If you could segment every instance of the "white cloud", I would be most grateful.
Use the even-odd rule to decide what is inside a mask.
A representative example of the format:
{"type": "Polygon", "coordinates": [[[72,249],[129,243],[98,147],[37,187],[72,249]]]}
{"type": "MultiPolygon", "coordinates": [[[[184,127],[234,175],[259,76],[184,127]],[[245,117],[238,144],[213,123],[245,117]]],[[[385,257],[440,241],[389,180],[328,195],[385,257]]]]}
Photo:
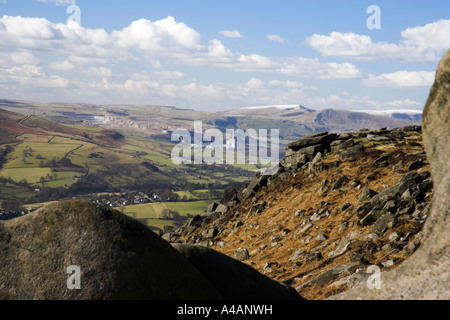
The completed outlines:
{"type": "Polygon", "coordinates": [[[107,77],[111,77],[113,74],[112,70],[108,68],[102,67],[104,66],[101,66],[97,67],[91,67],[83,72],[88,75],[91,76],[107,77]]]}
{"type": "Polygon", "coordinates": [[[77,67],[69,72],[66,77],[45,72],[42,67],[31,65],[25,65],[8,68],[0,68],[0,95],[9,97],[13,93],[23,100],[54,101],[56,97],[63,97],[66,102],[81,101],[100,104],[119,103],[154,104],[169,105],[206,110],[222,110],[228,108],[235,108],[252,105],[285,105],[302,104],[315,109],[328,108],[336,108],[352,110],[364,109],[368,110],[399,109],[421,109],[421,103],[407,99],[382,102],[367,96],[353,96],[349,94],[320,96],[321,92],[314,86],[310,86],[298,81],[273,79],[265,81],[256,77],[252,77],[242,84],[217,82],[205,85],[192,81],[180,84],[170,83],[175,78],[179,79],[183,76],[182,72],[157,70],[132,74],[128,79],[122,80],[114,75],[111,69],[100,67],[77,67]],[[89,72],[92,77],[82,76],[89,72]]]}
{"type": "MultiPolygon", "coordinates": [[[[227,69],[235,72],[264,74],[321,79],[363,79],[365,75],[352,64],[347,62],[339,63],[327,62],[319,58],[292,57],[288,58],[273,58],[258,54],[241,54],[228,49],[220,40],[212,39],[205,44],[197,31],[171,17],[152,22],[145,19],[134,21],[124,29],[108,32],[103,29],[84,28],[75,23],[53,23],[45,19],[3,16],[0,21],[0,96],[10,96],[11,92],[19,99],[52,101],[57,97],[63,97],[68,101],[80,101],[80,96],[85,102],[100,103],[134,103],[176,105],[184,107],[200,107],[206,110],[223,108],[227,106],[239,107],[247,105],[290,104],[320,105],[323,98],[310,98],[306,92],[319,91],[317,87],[307,85],[300,81],[275,79],[270,81],[264,81],[253,75],[244,84],[215,83],[203,86],[195,81],[170,83],[174,80],[187,79],[186,74],[176,71],[178,66],[227,69]],[[129,75],[116,75],[112,70],[127,70],[120,67],[120,63],[130,61],[143,62],[143,70],[153,69],[129,75]],[[42,57],[43,64],[35,56],[42,57]]],[[[338,97],[336,101],[329,97],[322,101],[337,102],[341,105],[353,106],[355,100],[350,97],[338,97]]],[[[355,99],[367,108],[367,101],[355,99]]]]}
{"type": "Polygon", "coordinates": [[[222,35],[229,38],[243,38],[243,35],[237,30],[230,31],[226,30],[221,30],[223,31],[218,32],[222,35]]]}
{"type": "Polygon", "coordinates": [[[64,5],[75,4],[75,0],[37,0],[38,2],[47,3],[53,3],[59,6],[62,5],[64,5]]]}
{"type": "Polygon", "coordinates": [[[65,60],[63,61],[56,61],[48,64],[48,67],[51,69],[59,71],[70,71],[75,69],[76,67],[74,64],[69,61],[65,60]]]}
{"type": "Polygon", "coordinates": [[[55,24],[43,18],[29,18],[4,16],[0,20],[0,50],[19,50],[31,52],[47,52],[54,54],[68,56],[63,64],[55,62],[51,67],[61,70],[69,68],[73,65],[102,65],[115,64],[129,60],[145,60],[153,66],[160,68],[172,63],[201,67],[218,67],[240,72],[270,73],[312,78],[339,79],[361,77],[361,72],[353,65],[349,63],[329,63],[316,58],[286,58],[277,60],[257,54],[243,55],[228,49],[217,39],[210,40],[208,45],[204,45],[198,32],[181,22],[177,22],[172,16],[154,22],[144,19],[133,21],[128,27],[108,33],[103,29],[92,29],[84,28],[73,22],[66,24],[55,24]]]}
{"type": "Polygon", "coordinates": [[[367,78],[363,80],[363,84],[368,87],[384,87],[397,88],[420,87],[431,87],[434,81],[435,77],[435,72],[421,71],[399,71],[391,73],[385,73],[377,76],[370,74],[367,78]]]}
{"type": "Polygon", "coordinates": [[[181,72],[177,71],[163,70],[154,70],[150,73],[146,72],[136,73],[132,74],[130,78],[132,80],[139,81],[143,81],[158,80],[158,81],[165,80],[183,79],[186,76],[181,72]]]}
{"type": "Polygon", "coordinates": [[[398,43],[380,42],[373,42],[369,36],[365,35],[360,35],[350,32],[346,33],[332,32],[329,36],[316,34],[306,39],[306,43],[318,51],[325,57],[330,57],[335,56],[350,59],[371,61],[369,60],[387,60],[422,63],[439,61],[443,54],[450,46],[450,20],[441,20],[422,26],[418,26],[401,31],[402,38],[398,43]]]}
{"type": "Polygon", "coordinates": [[[32,53],[24,51],[11,51],[9,52],[0,52],[0,66],[22,65],[31,65],[38,64],[40,60],[36,58],[32,53]]]}
{"type": "Polygon", "coordinates": [[[283,38],[277,35],[270,34],[266,36],[267,39],[273,42],[280,43],[289,43],[289,40],[283,38]]]}
{"type": "Polygon", "coordinates": [[[12,87],[16,91],[23,92],[31,89],[31,91],[38,90],[44,88],[63,88],[68,86],[69,82],[68,80],[56,75],[49,75],[43,71],[41,67],[33,65],[23,65],[21,66],[14,66],[10,68],[1,70],[0,75],[1,82],[0,83],[3,88],[7,88],[3,94],[7,94],[12,87]]]}
{"type": "Polygon", "coordinates": [[[287,88],[294,88],[304,90],[316,91],[320,90],[318,88],[314,86],[310,86],[306,85],[302,82],[293,81],[289,80],[285,81],[276,80],[272,80],[268,83],[272,86],[281,86],[287,88]]]}
{"type": "Polygon", "coordinates": [[[405,100],[397,100],[389,101],[385,103],[386,108],[390,108],[389,107],[393,108],[397,110],[411,109],[419,111],[422,111],[424,106],[422,103],[408,99],[403,99],[405,100]]]}
{"type": "Polygon", "coordinates": [[[144,19],[134,21],[127,27],[119,31],[113,31],[111,35],[112,40],[116,42],[121,47],[127,49],[133,48],[142,51],[150,51],[150,54],[164,53],[168,53],[172,51],[174,55],[188,51],[190,52],[204,49],[201,43],[201,35],[193,29],[180,22],[176,22],[173,17],[168,17],[154,22],[144,19]]]}

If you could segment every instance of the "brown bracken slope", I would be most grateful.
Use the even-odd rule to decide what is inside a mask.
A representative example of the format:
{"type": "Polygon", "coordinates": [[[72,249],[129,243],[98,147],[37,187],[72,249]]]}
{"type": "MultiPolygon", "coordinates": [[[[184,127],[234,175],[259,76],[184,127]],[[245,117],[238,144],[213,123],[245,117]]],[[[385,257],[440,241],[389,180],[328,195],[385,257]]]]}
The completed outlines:
{"type": "Polygon", "coordinates": [[[318,300],[347,290],[370,278],[369,266],[378,266],[382,272],[396,267],[409,257],[421,244],[422,235],[421,231],[427,216],[433,192],[428,163],[423,148],[420,127],[413,126],[404,128],[336,135],[328,150],[318,155],[313,153],[305,164],[281,166],[278,174],[259,184],[248,194],[248,188],[236,192],[236,196],[223,205],[211,205],[209,210],[177,230],[168,230],[162,237],[171,242],[181,242],[205,245],[225,254],[240,260],[275,280],[283,282],[295,288],[304,298],[318,300]]]}

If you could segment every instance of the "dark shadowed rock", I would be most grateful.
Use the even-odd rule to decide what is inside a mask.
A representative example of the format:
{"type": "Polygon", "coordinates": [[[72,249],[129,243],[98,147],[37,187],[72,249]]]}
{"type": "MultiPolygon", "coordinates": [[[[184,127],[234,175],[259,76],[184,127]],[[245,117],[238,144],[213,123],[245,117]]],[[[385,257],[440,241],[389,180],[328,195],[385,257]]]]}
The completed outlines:
{"type": "Polygon", "coordinates": [[[199,246],[184,244],[173,244],[174,248],[184,255],[203,275],[225,299],[265,300],[283,300],[287,299],[298,300],[302,298],[294,289],[271,279],[247,265],[209,248],[199,246]]]}
{"type": "Polygon", "coordinates": [[[339,178],[338,179],[334,184],[332,187],[332,190],[335,190],[341,188],[344,184],[345,183],[349,180],[348,179],[346,176],[343,176],[339,178]]]}
{"type": "Polygon", "coordinates": [[[302,148],[303,148],[315,145],[326,144],[330,144],[332,141],[337,140],[338,136],[337,134],[328,134],[328,132],[321,132],[312,135],[306,136],[296,141],[289,143],[287,147],[289,149],[295,150],[296,151],[302,148]]]}
{"type": "Polygon", "coordinates": [[[229,202],[238,200],[237,194],[237,190],[232,186],[229,186],[224,190],[222,198],[220,203],[224,205],[227,205],[229,202]]]}
{"type": "Polygon", "coordinates": [[[330,269],[329,270],[322,273],[305,283],[296,288],[298,290],[314,285],[326,284],[336,279],[342,275],[343,273],[348,272],[356,268],[359,264],[360,263],[351,263],[347,264],[339,265],[330,269]]]}
{"type": "Polygon", "coordinates": [[[214,212],[216,209],[218,205],[217,203],[213,202],[209,204],[206,211],[209,212],[214,212]]]}
{"type": "Polygon", "coordinates": [[[107,299],[221,299],[220,295],[198,270],[191,265],[185,257],[141,223],[117,211],[86,202],[70,201],[47,206],[29,215],[13,220],[0,223],[0,299],[11,299],[59,300],[66,299],[96,300],[107,299]],[[80,268],[81,290],[68,290],[67,283],[69,276],[66,269],[73,264],[80,268]]]}
{"type": "Polygon", "coordinates": [[[408,168],[408,171],[418,170],[419,169],[424,166],[424,165],[423,161],[419,160],[418,160],[411,162],[408,168]]]}

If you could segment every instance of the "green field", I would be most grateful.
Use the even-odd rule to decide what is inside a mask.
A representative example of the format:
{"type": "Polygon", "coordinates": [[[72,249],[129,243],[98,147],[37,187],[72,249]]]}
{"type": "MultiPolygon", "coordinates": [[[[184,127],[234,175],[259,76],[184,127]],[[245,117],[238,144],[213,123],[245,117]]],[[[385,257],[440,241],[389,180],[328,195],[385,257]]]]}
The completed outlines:
{"type": "MultiPolygon", "coordinates": [[[[219,197],[218,193],[207,190],[222,189],[232,183],[249,181],[257,168],[253,165],[175,165],[171,158],[171,151],[175,144],[165,138],[159,139],[157,135],[147,136],[125,131],[118,132],[116,128],[108,129],[96,126],[57,124],[45,119],[32,116],[21,125],[26,126],[29,122],[30,128],[39,129],[37,133],[15,131],[10,134],[15,138],[7,143],[0,145],[0,149],[9,151],[2,159],[0,174],[3,184],[0,191],[0,201],[20,198],[21,204],[26,204],[78,197],[89,199],[89,193],[97,194],[103,192],[118,193],[132,191],[150,192],[157,190],[175,190],[181,200],[193,200],[195,201],[176,204],[168,203],[169,210],[176,211],[183,217],[188,214],[195,214],[208,204],[201,205],[194,200],[212,200],[219,197]]],[[[136,218],[151,219],[158,215],[158,211],[133,208],[136,218]]],[[[57,113],[51,116],[58,117],[57,113]]],[[[12,117],[12,121],[18,120],[12,117]]]]}
{"type": "Polygon", "coordinates": [[[204,212],[211,201],[205,201],[201,200],[201,201],[176,202],[168,202],[167,204],[168,208],[172,211],[177,211],[181,216],[194,215],[204,212]]]}
{"type": "Polygon", "coordinates": [[[144,222],[150,227],[154,229],[163,229],[164,225],[171,226],[180,225],[188,221],[189,217],[204,212],[209,204],[209,201],[189,201],[185,202],[178,202],[156,203],[126,206],[119,209],[129,216],[144,222]],[[178,219],[161,219],[164,210],[176,211],[180,214],[178,219]]]}
{"type": "Polygon", "coordinates": [[[168,210],[167,204],[163,203],[148,203],[150,204],[145,204],[126,206],[123,207],[123,212],[128,215],[136,219],[159,219],[162,214],[164,209],[168,210]]]}

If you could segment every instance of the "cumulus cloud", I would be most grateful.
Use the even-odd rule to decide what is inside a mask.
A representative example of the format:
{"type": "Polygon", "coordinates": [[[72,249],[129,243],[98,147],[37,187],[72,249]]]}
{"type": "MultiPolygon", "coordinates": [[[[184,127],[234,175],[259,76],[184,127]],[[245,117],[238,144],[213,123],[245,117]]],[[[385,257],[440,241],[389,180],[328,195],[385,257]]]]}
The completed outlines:
{"type": "Polygon", "coordinates": [[[69,82],[68,80],[56,75],[50,75],[43,71],[41,67],[33,65],[24,65],[22,66],[15,66],[6,69],[2,69],[0,73],[1,85],[4,88],[15,88],[16,91],[23,90],[30,87],[31,84],[34,90],[41,88],[63,88],[68,86],[69,82]]]}
{"type": "Polygon", "coordinates": [[[11,51],[9,52],[0,52],[0,66],[22,65],[34,65],[39,63],[39,59],[36,58],[33,54],[29,52],[19,51],[11,51]]]}
{"type": "Polygon", "coordinates": [[[302,82],[294,81],[290,80],[284,81],[276,80],[272,80],[268,83],[272,86],[281,86],[287,88],[295,88],[303,90],[317,91],[319,90],[317,87],[309,85],[306,85],[302,82]]]}
{"type": "Polygon", "coordinates": [[[84,28],[73,22],[66,24],[54,23],[42,18],[29,18],[5,16],[0,19],[0,51],[19,50],[31,52],[37,52],[41,51],[67,55],[66,63],[52,66],[54,68],[70,68],[70,64],[75,65],[81,65],[116,64],[122,61],[143,59],[152,65],[160,67],[173,63],[193,66],[226,68],[238,72],[255,72],[272,73],[302,77],[338,79],[361,77],[361,72],[353,65],[349,63],[329,63],[316,58],[304,58],[300,57],[279,59],[274,59],[257,54],[243,55],[226,48],[221,41],[216,39],[210,40],[207,46],[203,44],[201,36],[198,32],[181,22],[177,22],[172,16],[154,22],[144,19],[133,21],[128,27],[108,33],[103,29],[94,29],[84,28]]]}
{"type": "Polygon", "coordinates": [[[421,108],[421,103],[409,99],[384,102],[365,96],[353,96],[349,94],[322,96],[316,87],[305,84],[299,81],[274,79],[270,80],[263,80],[256,77],[252,77],[242,84],[217,82],[209,84],[200,84],[193,80],[186,83],[174,83],[172,79],[181,79],[185,75],[177,71],[155,70],[148,72],[135,73],[125,78],[115,76],[110,68],[102,67],[82,67],[78,66],[74,69],[60,75],[44,71],[43,67],[31,65],[25,65],[6,68],[0,68],[0,96],[8,96],[13,92],[23,100],[31,100],[54,101],[55,97],[63,97],[68,101],[83,101],[91,103],[107,104],[126,103],[171,105],[204,110],[219,110],[254,105],[280,105],[303,104],[315,109],[328,108],[377,110],[399,108],[421,108]],[[75,71],[81,76],[74,76],[75,71]]]}
{"type": "Polygon", "coordinates": [[[237,30],[230,31],[226,30],[221,30],[223,31],[218,32],[222,35],[229,38],[243,38],[243,35],[237,30]]]}
{"type": "Polygon", "coordinates": [[[435,72],[421,71],[398,71],[391,73],[385,73],[377,76],[372,74],[368,75],[366,79],[363,80],[363,84],[368,87],[384,87],[397,88],[420,87],[429,87],[433,84],[435,77],[435,72]]]}
{"type": "Polygon", "coordinates": [[[198,107],[208,110],[212,108],[239,107],[247,105],[292,104],[302,103],[314,106],[327,102],[351,106],[358,101],[366,108],[371,106],[370,100],[349,97],[329,98],[310,98],[308,92],[319,91],[317,87],[307,85],[300,81],[286,80],[286,77],[325,79],[367,79],[361,71],[349,62],[335,63],[318,58],[288,57],[273,58],[259,54],[243,54],[231,50],[216,38],[205,42],[197,31],[171,17],[155,21],[144,19],[134,21],[122,29],[109,32],[101,28],[85,28],[75,23],[54,23],[42,18],[32,18],[3,16],[0,20],[0,64],[0,78],[0,95],[7,96],[11,92],[25,100],[39,100],[52,101],[56,97],[64,96],[67,101],[79,101],[82,96],[85,102],[100,103],[146,103],[198,107]],[[177,67],[220,68],[242,73],[264,74],[264,78],[282,76],[283,80],[264,81],[253,75],[249,80],[241,84],[223,83],[219,82],[205,85],[190,79],[177,67]],[[119,64],[130,61],[135,61],[143,64],[145,71],[129,75],[115,74],[113,70],[126,70],[119,64]],[[35,57],[45,57],[42,62],[35,57]]]}
{"type": "Polygon", "coordinates": [[[59,6],[62,5],[64,5],[75,4],[75,0],[37,0],[38,2],[47,3],[53,3],[59,6]]]}
{"type": "Polygon", "coordinates": [[[418,26],[401,31],[402,38],[398,43],[382,42],[373,42],[369,36],[365,35],[359,35],[352,32],[343,33],[337,32],[333,32],[329,35],[323,35],[315,34],[306,39],[306,43],[318,51],[325,57],[331,57],[335,56],[350,59],[370,61],[371,60],[386,60],[423,63],[439,61],[446,49],[450,48],[450,20],[441,20],[422,26],[418,26]]]}
{"type": "Polygon", "coordinates": [[[185,77],[185,75],[181,72],[177,71],[163,70],[153,70],[153,71],[149,73],[150,72],[133,73],[130,77],[131,80],[140,81],[144,81],[157,80],[159,81],[164,80],[168,80],[181,79],[185,77]]]}
{"type": "Polygon", "coordinates": [[[273,42],[280,43],[289,43],[289,40],[283,38],[277,35],[270,34],[266,36],[267,39],[273,42]]]}

